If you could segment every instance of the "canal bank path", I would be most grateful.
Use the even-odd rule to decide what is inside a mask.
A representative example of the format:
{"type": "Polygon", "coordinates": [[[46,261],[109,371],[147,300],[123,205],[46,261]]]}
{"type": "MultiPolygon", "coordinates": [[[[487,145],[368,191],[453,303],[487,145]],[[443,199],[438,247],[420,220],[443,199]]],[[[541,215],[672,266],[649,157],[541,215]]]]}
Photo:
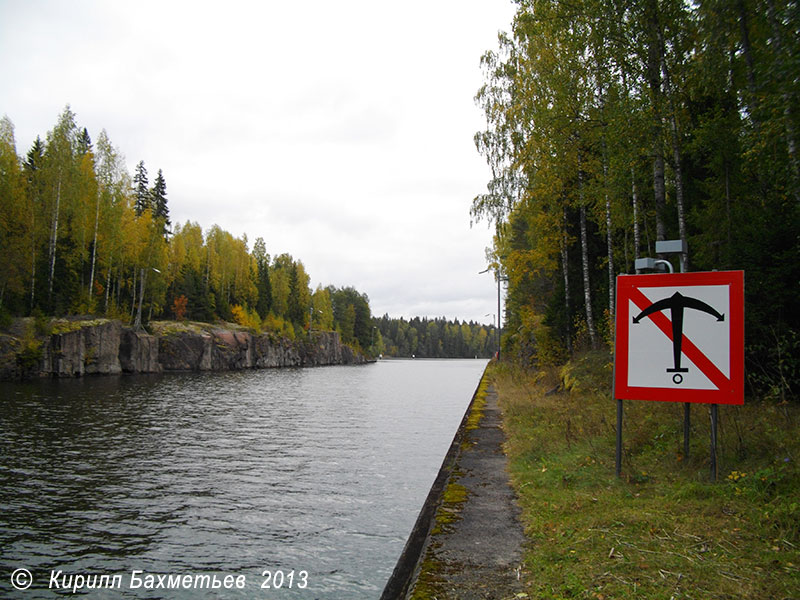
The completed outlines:
{"type": "Polygon", "coordinates": [[[526,542],[514,493],[509,482],[508,461],[503,448],[505,439],[497,394],[492,386],[483,384],[478,390],[451,448],[452,457],[443,463],[439,491],[436,483],[427,504],[436,504],[430,507],[432,518],[425,528],[427,535],[416,552],[416,563],[407,585],[396,597],[417,600],[506,600],[527,598],[523,568],[523,549],[526,542]]]}

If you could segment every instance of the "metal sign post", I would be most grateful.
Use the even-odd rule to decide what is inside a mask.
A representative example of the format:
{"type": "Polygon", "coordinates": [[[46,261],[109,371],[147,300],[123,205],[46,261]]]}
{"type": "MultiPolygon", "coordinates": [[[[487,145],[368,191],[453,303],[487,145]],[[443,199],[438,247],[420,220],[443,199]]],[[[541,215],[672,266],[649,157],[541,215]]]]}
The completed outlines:
{"type": "Polygon", "coordinates": [[[710,456],[710,461],[711,477],[712,481],[717,481],[717,432],[718,410],[718,404],[711,404],[711,433],[710,456]]]}
{"type": "Polygon", "coordinates": [[[622,436],[623,414],[623,399],[617,399],[617,424],[615,469],[617,478],[621,476],[622,448],[622,436]]]}
{"type": "MultiPolygon", "coordinates": [[[[667,240],[665,241],[656,241],[655,248],[658,255],[679,254],[680,273],[686,273],[686,266],[688,250],[688,246],[684,240],[667,240]]],[[[691,403],[685,401],[683,415],[683,434],[684,438],[683,451],[683,456],[684,464],[688,464],[688,460],[690,452],[690,436],[691,414],[691,403]]]]}

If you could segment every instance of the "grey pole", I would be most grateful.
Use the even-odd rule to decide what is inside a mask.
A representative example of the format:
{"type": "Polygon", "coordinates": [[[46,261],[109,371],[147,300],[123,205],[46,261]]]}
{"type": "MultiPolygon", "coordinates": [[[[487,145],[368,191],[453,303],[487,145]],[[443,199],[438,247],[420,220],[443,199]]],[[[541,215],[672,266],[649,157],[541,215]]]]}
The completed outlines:
{"type": "MultiPolygon", "coordinates": [[[[691,411],[691,403],[687,402],[684,405],[684,421],[683,425],[684,435],[684,464],[688,464],[690,449],[690,433],[691,411]]],[[[684,274],[686,262],[685,259],[686,254],[683,251],[680,255],[680,272],[684,274]]]]}
{"type": "MultiPolygon", "coordinates": [[[[656,253],[661,254],[679,254],[679,267],[680,273],[685,273],[686,269],[688,248],[686,243],[682,240],[656,241],[656,253]]],[[[683,431],[684,438],[683,451],[684,464],[688,464],[690,448],[691,403],[684,402],[683,431]]]]}
{"type": "Polygon", "coordinates": [[[499,268],[496,272],[497,277],[498,291],[498,319],[497,342],[497,357],[498,361],[500,360],[501,344],[501,332],[502,328],[501,309],[501,280],[499,268]]]}
{"type": "Polygon", "coordinates": [[[623,402],[621,399],[617,399],[617,424],[616,447],[616,476],[621,477],[622,447],[622,436],[623,414],[623,402]]]}
{"type": "MultiPolygon", "coordinates": [[[[500,360],[500,352],[501,330],[501,316],[500,312],[501,308],[501,278],[499,265],[496,269],[495,274],[497,279],[498,287],[498,297],[497,304],[498,302],[497,325],[497,359],[500,360]]],[[[479,272],[478,274],[482,274],[488,272],[490,268],[484,270],[479,272]]]]}
{"type": "Polygon", "coordinates": [[[691,404],[687,402],[688,403],[684,403],[684,420],[683,424],[684,442],[684,464],[688,463],[689,453],[690,427],[691,411],[691,404]]]}
{"type": "Polygon", "coordinates": [[[711,404],[711,446],[710,450],[711,476],[712,483],[717,481],[717,433],[718,411],[718,404],[711,404]]]}

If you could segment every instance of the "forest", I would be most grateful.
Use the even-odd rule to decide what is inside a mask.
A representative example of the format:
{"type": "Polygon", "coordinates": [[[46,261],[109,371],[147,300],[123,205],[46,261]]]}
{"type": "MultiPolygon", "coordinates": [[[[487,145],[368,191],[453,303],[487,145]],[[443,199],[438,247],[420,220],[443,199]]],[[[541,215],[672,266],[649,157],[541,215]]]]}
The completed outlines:
{"type": "Polygon", "coordinates": [[[416,317],[409,320],[393,318],[385,315],[376,321],[376,326],[381,338],[385,353],[391,356],[426,358],[484,358],[492,356],[497,348],[496,327],[469,322],[450,321],[444,318],[431,319],[416,317]]]}
{"type": "Polygon", "coordinates": [[[441,320],[423,321],[372,317],[368,296],[351,287],[310,287],[310,277],[303,263],[286,253],[270,256],[264,238],[257,237],[250,248],[246,234],[239,238],[215,225],[204,231],[195,221],[173,225],[170,218],[166,177],[160,168],[152,184],[144,161],[139,161],[131,178],[121,153],[102,130],[94,143],[86,128],[81,128],[68,105],[43,140],[38,136],[24,157],[17,154],[13,123],[7,115],[0,123],[0,329],[17,316],[103,315],[140,327],[155,319],[234,322],[257,331],[269,331],[293,339],[315,330],[338,331],[344,343],[373,356],[384,354],[403,356],[491,356],[496,346],[492,327],[441,320]]]}
{"type": "Polygon", "coordinates": [[[475,135],[475,144],[492,169],[486,192],[473,199],[471,214],[474,221],[487,220],[496,227],[491,259],[496,274],[508,282],[503,351],[525,365],[559,364],[580,348],[597,348],[613,342],[615,276],[633,272],[636,257],[653,257],[656,240],[683,240],[689,247],[683,267],[688,271],[739,270],[745,271],[746,369],[748,392],[784,400],[796,397],[800,378],[800,312],[796,309],[800,277],[800,158],[798,154],[800,58],[800,3],[792,0],[562,0],[516,0],[516,13],[509,33],[500,35],[498,47],[483,55],[484,84],[475,96],[486,117],[486,128],[475,135]]]}

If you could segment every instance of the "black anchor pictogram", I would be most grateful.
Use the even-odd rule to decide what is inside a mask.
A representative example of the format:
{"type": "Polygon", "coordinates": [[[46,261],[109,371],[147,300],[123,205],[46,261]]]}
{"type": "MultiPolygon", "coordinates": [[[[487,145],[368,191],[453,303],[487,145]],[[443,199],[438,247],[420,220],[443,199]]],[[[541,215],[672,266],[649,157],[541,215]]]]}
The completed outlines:
{"type": "Polygon", "coordinates": [[[721,314],[712,307],[698,299],[684,296],[676,291],[672,296],[653,303],[633,318],[633,323],[638,324],[641,319],[653,313],[669,309],[672,326],[673,357],[674,363],[673,367],[665,370],[669,373],[674,373],[673,382],[679,385],[683,380],[681,373],[689,372],[687,367],[681,367],[681,353],[683,329],[683,314],[686,307],[707,313],[716,317],[718,322],[724,321],[724,314],[721,314]]]}

